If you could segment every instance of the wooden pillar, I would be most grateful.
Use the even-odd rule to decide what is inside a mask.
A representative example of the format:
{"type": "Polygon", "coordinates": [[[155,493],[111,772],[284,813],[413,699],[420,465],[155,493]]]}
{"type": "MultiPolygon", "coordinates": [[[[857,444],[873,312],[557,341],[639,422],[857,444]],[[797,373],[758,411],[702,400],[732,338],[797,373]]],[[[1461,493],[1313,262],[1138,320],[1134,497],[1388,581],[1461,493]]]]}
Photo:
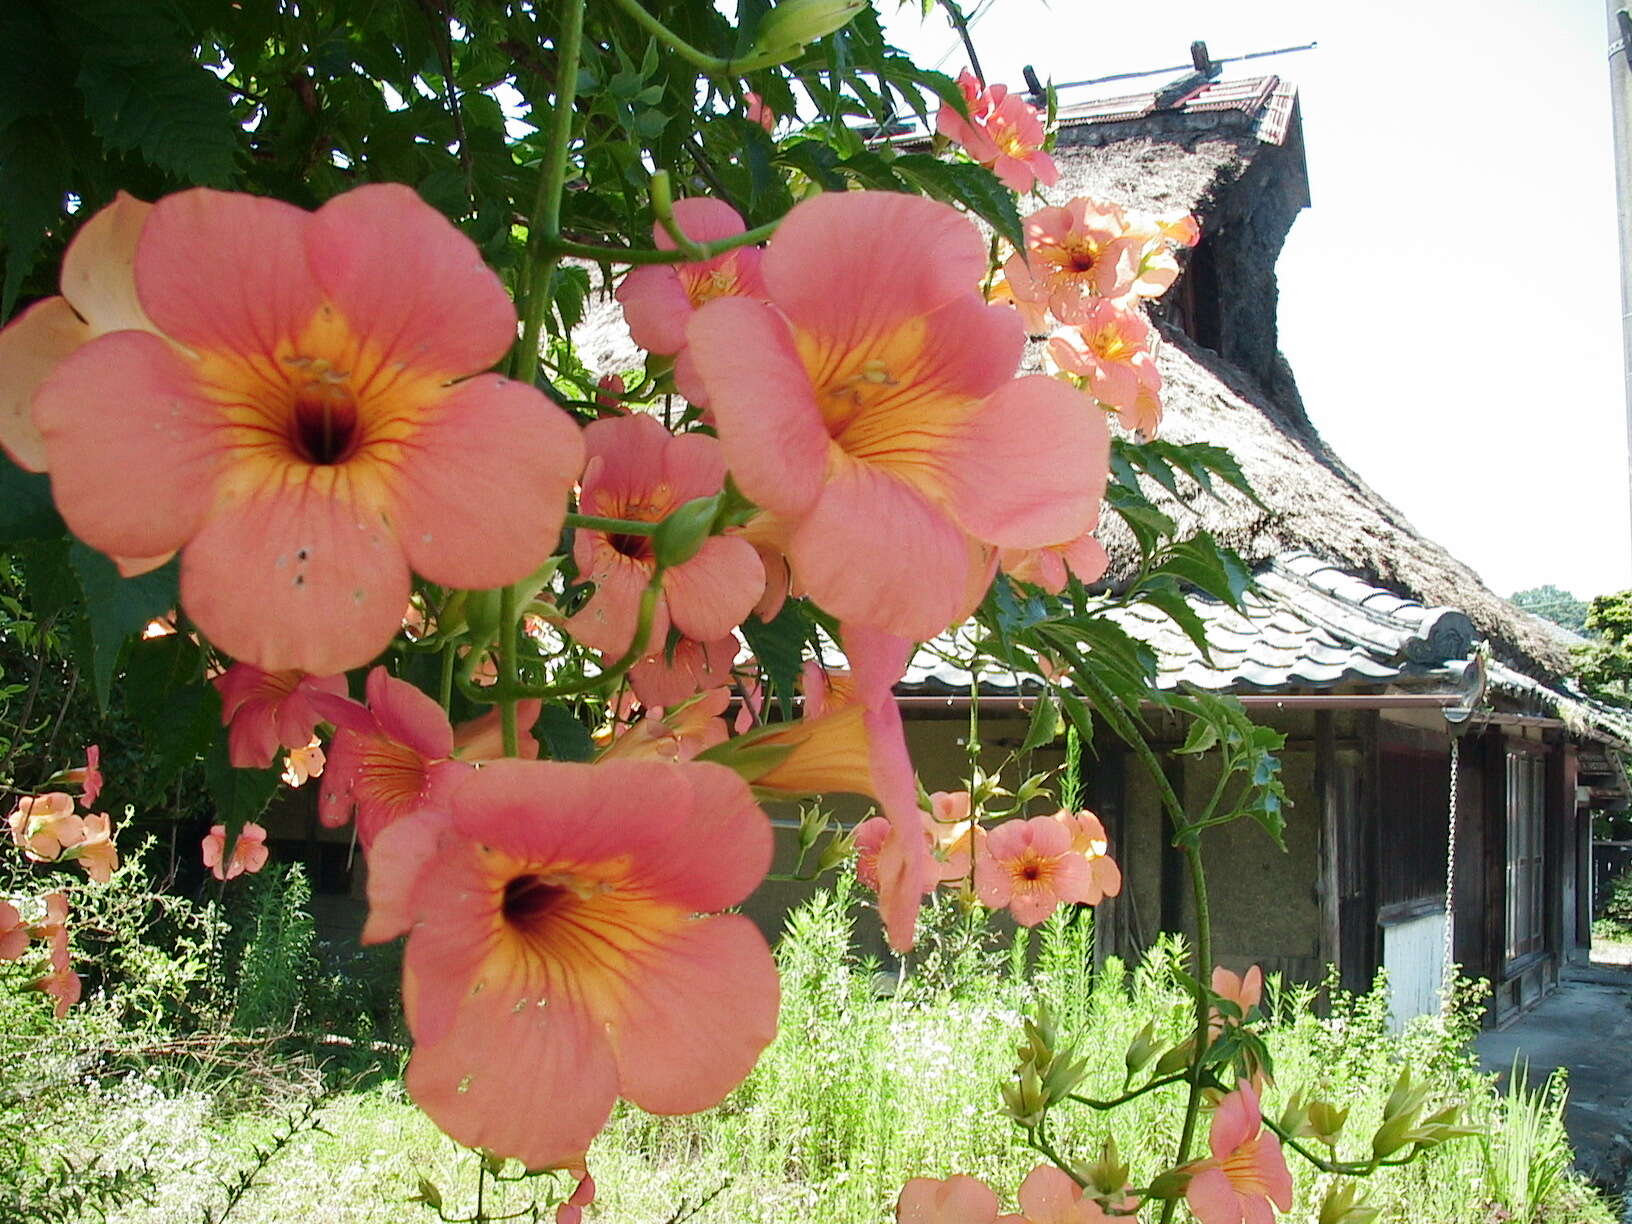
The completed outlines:
{"type": "Polygon", "coordinates": [[[1318,955],[1323,965],[1336,965],[1341,973],[1341,928],[1340,923],[1342,875],[1340,857],[1343,815],[1336,756],[1334,716],[1330,710],[1318,710],[1314,716],[1315,750],[1314,789],[1319,807],[1320,829],[1318,892],[1321,910],[1321,924],[1318,943],[1318,955]]]}
{"type": "MultiPolygon", "coordinates": [[[[1078,766],[1081,793],[1090,809],[1099,817],[1105,829],[1112,859],[1127,865],[1127,806],[1126,769],[1129,752],[1119,741],[1110,742],[1108,738],[1098,746],[1092,769],[1088,767],[1089,752],[1085,751],[1080,755],[1078,766]]],[[[1095,910],[1094,956],[1096,964],[1102,964],[1109,954],[1132,960],[1138,950],[1129,924],[1129,900],[1107,898],[1095,910]]]]}
{"type": "Polygon", "coordinates": [[[1338,961],[1341,967],[1341,984],[1345,990],[1359,994],[1369,990],[1381,961],[1381,937],[1378,922],[1379,868],[1379,808],[1390,799],[1380,793],[1379,713],[1369,710],[1360,716],[1358,729],[1361,743],[1357,793],[1348,813],[1338,821],[1338,961]]]}
{"type": "Polygon", "coordinates": [[[1481,817],[1484,827],[1484,846],[1485,917],[1481,960],[1470,968],[1489,980],[1494,990],[1502,981],[1507,933],[1506,929],[1507,811],[1508,797],[1506,749],[1503,735],[1499,727],[1491,726],[1483,736],[1484,766],[1484,809],[1481,817]]]}

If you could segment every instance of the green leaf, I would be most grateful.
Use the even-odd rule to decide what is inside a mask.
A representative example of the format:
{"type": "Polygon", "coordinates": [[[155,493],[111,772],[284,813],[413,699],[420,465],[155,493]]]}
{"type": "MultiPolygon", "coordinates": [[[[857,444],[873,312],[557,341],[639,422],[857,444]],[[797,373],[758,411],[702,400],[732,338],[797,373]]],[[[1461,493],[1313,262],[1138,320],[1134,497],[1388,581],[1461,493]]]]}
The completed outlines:
{"type": "Polygon", "coordinates": [[[16,541],[54,538],[64,534],[65,527],[54,506],[49,479],[45,474],[26,472],[15,465],[4,455],[0,453],[0,549],[16,541]]]}
{"type": "Polygon", "coordinates": [[[767,699],[776,699],[784,718],[792,718],[792,702],[802,670],[804,647],[810,632],[802,600],[788,599],[774,619],[767,624],[755,615],[742,623],[741,630],[767,678],[767,699]]]}
{"type": "Polygon", "coordinates": [[[151,165],[191,184],[218,186],[231,184],[240,133],[224,83],[198,61],[192,37],[166,3],[129,4],[126,0],[82,0],[74,9],[84,55],[76,83],[95,131],[111,152],[136,151],[151,165]]]}
{"type": "Polygon", "coordinates": [[[1242,607],[1241,598],[1251,585],[1251,574],[1233,551],[1219,547],[1209,533],[1199,531],[1195,536],[1175,544],[1168,550],[1156,572],[1169,574],[1238,610],[1242,607]]]}
{"type": "Polygon", "coordinates": [[[229,853],[243,825],[258,820],[280,787],[281,762],[276,762],[267,769],[238,769],[230,764],[227,735],[223,727],[212,743],[205,761],[206,784],[216,808],[216,821],[226,826],[227,847],[223,854],[229,853]]]}
{"type": "Polygon", "coordinates": [[[570,707],[556,702],[545,704],[533,729],[549,759],[559,761],[580,762],[589,760],[595,751],[589,730],[575,715],[570,707]]]}
{"type": "Polygon", "coordinates": [[[972,163],[956,163],[944,162],[930,154],[909,154],[896,159],[893,165],[898,173],[913,181],[934,197],[962,205],[993,226],[999,235],[1018,248],[1024,247],[1024,236],[1015,196],[990,170],[972,163]]]}
{"type": "Polygon", "coordinates": [[[1192,722],[1184,744],[1175,751],[1181,754],[1202,754],[1212,749],[1219,741],[1218,727],[1213,723],[1199,718],[1192,722]]]}
{"type": "Polygon", "coordinates": [[[172,610],[177,604],[179,565],[175,559],[158,569],[131,579],[122,578],[112,560],[76,540],[69,548],[69,560],[84,592],[92,653],[92,674],[99,708],[105,711],[123,643],[131,634],[140,632],[149,621],[172,610]]]}
{"type": "Polygon", "coordinates": [[[1051,696],[1045,695],[1037,701],[1025,736],[1019,750],[1022,754],[1053,742],[1060,732],[1061,726],[1058,701],[1051,696]]]}
{"type": "Polygon", "coordinates": [[[136,639],[128,649],[123,702],[141,733],[145,767],[152,772],[154,785],[163,787],[208,750],[220,727],[221,704],[216,688],[204,678],[204,651],[188,634],[171,634],[151,639],[136,639]]]}

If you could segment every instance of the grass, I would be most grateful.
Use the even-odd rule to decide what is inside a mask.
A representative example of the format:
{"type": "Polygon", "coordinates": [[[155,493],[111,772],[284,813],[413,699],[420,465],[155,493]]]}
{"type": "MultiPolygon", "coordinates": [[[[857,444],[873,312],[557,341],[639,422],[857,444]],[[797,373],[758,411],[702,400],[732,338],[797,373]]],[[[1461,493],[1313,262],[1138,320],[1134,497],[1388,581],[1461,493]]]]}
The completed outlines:
{"type": "MultiPolygon", "coordinates": [[[[590,1153],[601,1194],[589,1220],[653,1224],[688,1216],[698,1224],[886,1224],[899,1186],[910,1176],[968,1172],[989,1180],[1011,1210],[1016,1186],[1037,1159],[998,1111],[997,1085],[1009,1077],[1019,1017],[1040,1000],[1048,1001],[1091,1061],[1085,1093],[1112,1096],[1121,1085],[1123,1050],[1147,1018],[1158,1017],[1168,1037],[1180,1037],[1189,1004],[1171,970],[1179,948],[1165,944],[1136,969],[1113,961],[1091,973],[1089,922],[1047,924],[1036,937],[1003,947],[943,902],[912,975],[902,982],[848,952],[856,906],[842,893],[821,895],[796,915],[778,949],[785,984],[781,1033],[748,1081],[719,1108],[693,1118],[655,1119],[623,1107],[590,1153]]],[[[0,1127],[31,1115],[23,1145],[38,1169],[69,1153],[95,1153],[95,1176],[146,1168],[149,1198],[109,1212],[111,1224],[196,1224],[229,1218],[242,1224],[394,1224],[437,1215],[408,1201],[429,1184],[439,1192],[449,1218],[466,1218],[475,1204],[476,1158],[452,1146],[405,1098],[392,1054],[365,1079],[320,1066],[317,1054],[249,1043],[222,1047],[211,1055],[150,1049],[69,1057],[60,1032],[47,1044],[0,1037],[0,1065],[33,1068],[12,1087],[20,1105],[0,1113],[0,1127]]],[[[1270,1112],[1300,1085],[1352,1109],[1349,1133],[1364,1147],[1402,1064],[1408,1063],[1448,1100],[1462,1100],[1482,1137],[1451,1142],[1414,1164],[1372,1178],[1372,1201],[1387,1224],[1612,1224],[1610,1208],[1575,1181],[1560,1117],[1563,1085],[1524,1086],[1501,1098],[1464,1052],[1469,1022],[1421,1022],[1401,1037],[1389,1035],[1382,994],[1337,999],[1325,1020],[1312,1015],[1308,990],[1276,990],[1265,1034],[1276,1061],[1277,1084],[1265,1093],[1270,1112]]],[[[1110,1115],[1059,1110],[1055,1135],[1062,1149],[1090,1156],[1111,1132],[1138,1181],[1169,1160],[1182,1102],[1177,1090],[1162,1090],[1110,1115]]],[[[1329,1180],[1291,1156],[1299,1204],[1285,1219],[1313,1224],[1329,1180]]],[[[495,1215],[522,1209],[550,1182],[488,1185],[484,1206],[495,1215]]],[[[93,1007],[70,1034],[82,1048],[142,1043],[97,1026],[93,1007]]]]}

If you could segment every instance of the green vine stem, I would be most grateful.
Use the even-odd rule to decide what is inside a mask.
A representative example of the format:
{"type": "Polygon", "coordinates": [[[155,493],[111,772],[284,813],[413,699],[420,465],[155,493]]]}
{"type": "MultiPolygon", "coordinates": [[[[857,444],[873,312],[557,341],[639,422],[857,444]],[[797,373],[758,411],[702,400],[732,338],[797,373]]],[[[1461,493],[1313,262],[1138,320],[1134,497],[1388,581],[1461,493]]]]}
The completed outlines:
{"type": "Polygon", "coordinates": [[[1084,1105],[1099,1111],[1108,1111],[1119,1107],[1128,1102],[1155,1090],[1188,1080],[1192,1077],[1188,1070],[1183,1070],[1161,1078],[1153,1080],[1139,1088],[1110,1099],[1095,1099],[1076,1094],[1069,1094],[1065,1099],[1084,1105]]]}
{"type": "Polygon", "coordinates": [[[782,62],[785,57],[782,53],[766,54],[738,61],[711,55],[688,42],[666,26],[635,0],[612,0],[644,29],[705,75],[717,77],[738,77],[782,62]]]}
{"type": "Polygon", "coordinates": [[[780,222],[773,221],[736,235],[707,242],[691,243],[691,251],[612,247],[558,238],[542,242],[543,248],[558,256],[565,255],[588,259],[603,263],[616,263],[628,265],[675,264],[711,258],[734,249],[763,242],[770,238],[780,222]]]}

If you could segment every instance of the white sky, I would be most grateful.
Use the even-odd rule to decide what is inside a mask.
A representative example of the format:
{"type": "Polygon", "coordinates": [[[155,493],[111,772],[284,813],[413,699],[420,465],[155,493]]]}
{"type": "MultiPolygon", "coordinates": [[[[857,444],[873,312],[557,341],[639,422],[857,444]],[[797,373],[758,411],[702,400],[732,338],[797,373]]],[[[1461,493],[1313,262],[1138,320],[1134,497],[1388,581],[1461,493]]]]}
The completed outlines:
{"type": "MultiPolygon", "coordinates": [[[[1331,447],[1421,530],[1474,568],[1501,595],[1549,581],[1585,597],[1632,585],[1626,420],[1621,371],[1616,217],[1603,0],[1180,0],[1144,8],[1082,0],[991,0],[972,30],[987,78],[1022,89],[1021,67],[1030,61],[1044,80],[1067,81],[1186,63],[1191,39],[1204,38],[1215,58],[1318,41],[1317,50],[1225,67],[1225,77],[1279,72],[1300,86],[1313,204],[1295,223],[1279,265],[1281,345],[1295,371],[1309,414],[1331,447]]],[[[890,23],[892,42],[955,76],[966,60],[939,11],[921,22],[911,0],[890,23]]]]}

